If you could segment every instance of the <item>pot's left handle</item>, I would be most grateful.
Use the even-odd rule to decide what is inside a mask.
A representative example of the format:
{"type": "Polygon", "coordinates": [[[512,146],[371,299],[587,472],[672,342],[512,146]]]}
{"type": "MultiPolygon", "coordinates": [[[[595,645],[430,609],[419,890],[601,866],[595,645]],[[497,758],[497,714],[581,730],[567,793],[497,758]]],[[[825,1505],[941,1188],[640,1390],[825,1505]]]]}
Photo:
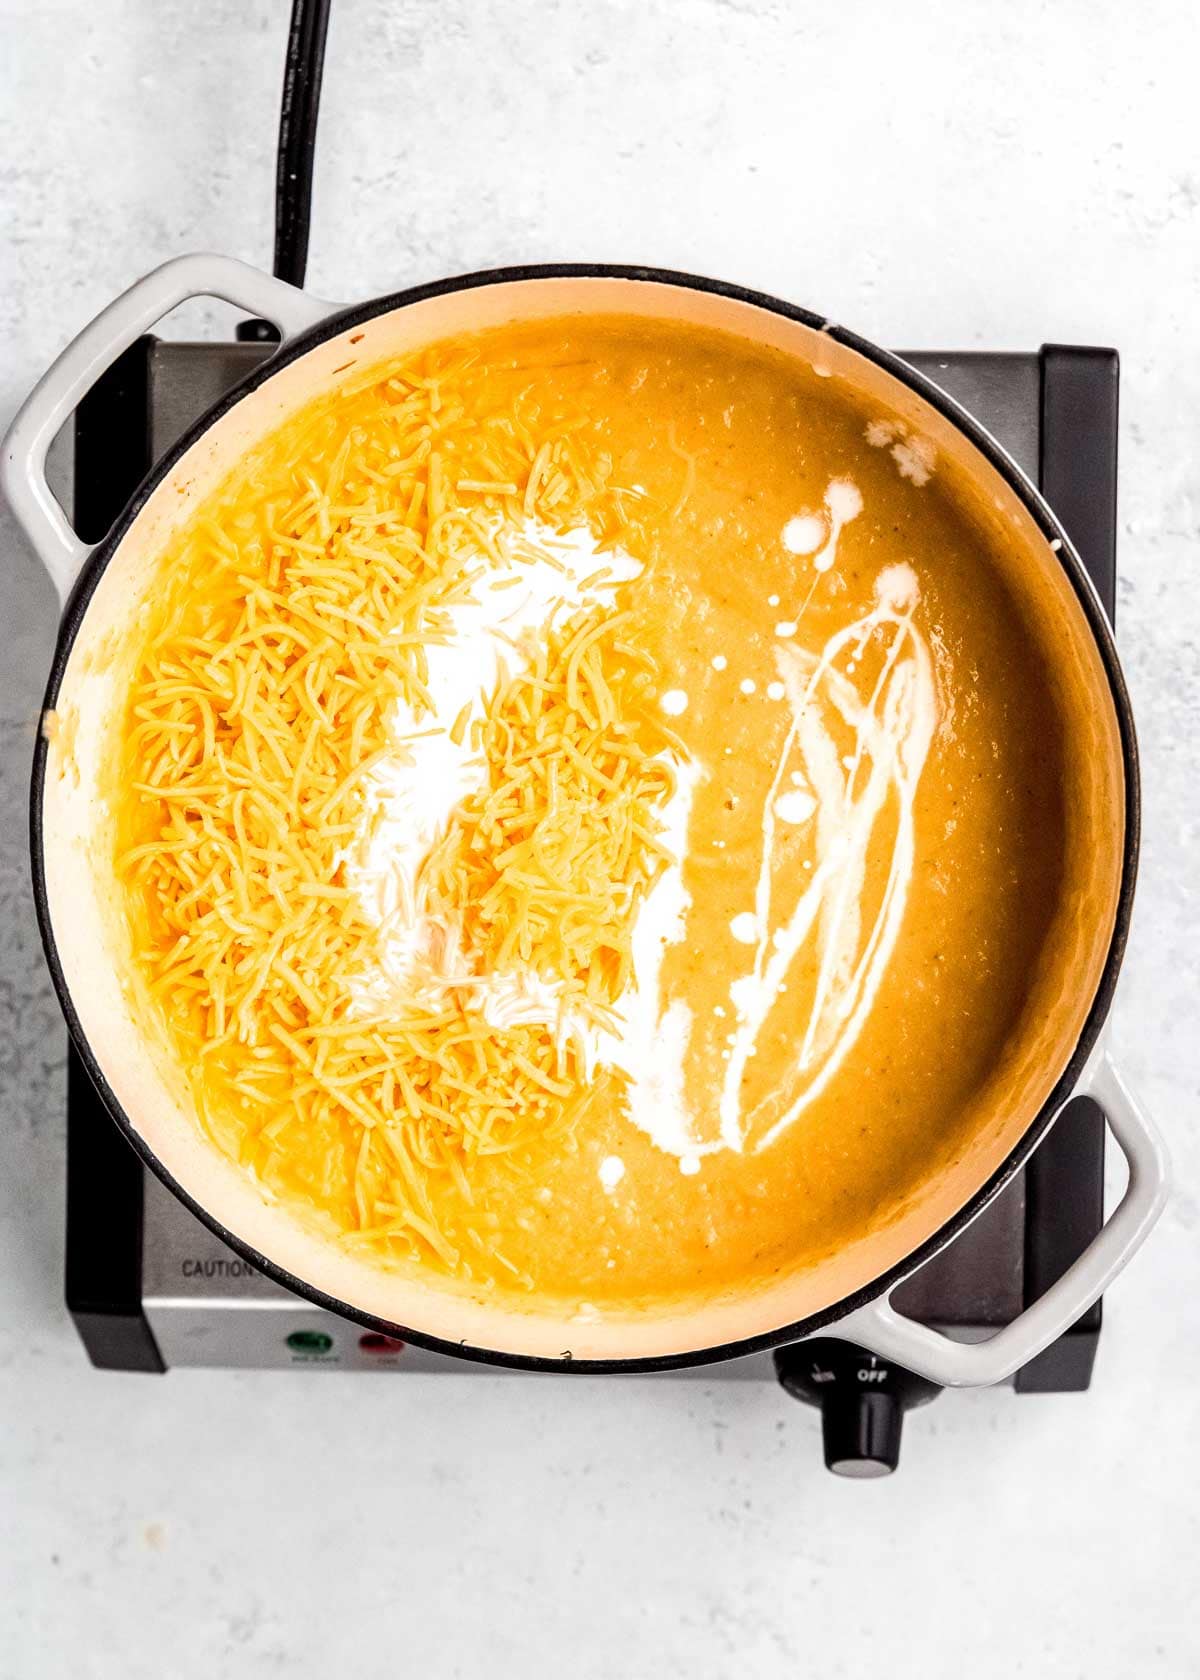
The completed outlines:
{"type": "Polygon", "coordinates": [[[98,378],[126,348],[180,303],[200,295],[219,298],[277,325],[284,343],[334,312],[337,308],[232,257],[198,252],[173,259],[142,278],[104,309],[66,348],[36,386],[16,416],[0,448],[0,486],[64,604],[93,546],[81,541],[46,482],[47,450],[67,417],[98,378]]]}

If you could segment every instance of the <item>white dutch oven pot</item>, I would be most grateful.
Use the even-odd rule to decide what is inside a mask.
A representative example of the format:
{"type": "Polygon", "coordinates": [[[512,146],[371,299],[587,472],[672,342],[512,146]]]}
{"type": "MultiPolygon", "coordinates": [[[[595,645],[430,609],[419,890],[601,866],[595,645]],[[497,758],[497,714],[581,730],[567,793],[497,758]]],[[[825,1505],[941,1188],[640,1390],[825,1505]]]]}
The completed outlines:
{"type": "Polygon", "coordinates": [[[223,1239],[294,1292],[379,1330],[446,1351],[523,1367],[634,1370],[701,1363],[795,1342],[823,1327],[942,1385],[992,1384],[1011,1374],[1066,1330],[1100,1295],[1144,1240],[1166,1198],[1163,1145],[1115,1070],[1101,1038],[1128,929],[1137,853],[1139,808],[1136,748],[1127,696],[1105,614],[1069,541],[1033,486],[976,421],[906,364],[818,317],[758,294],[679,274],[592,266],[508,270],[469,276],[348,308],[333,306],[229,258],[194,254],[163,265],[114,302],[69,345],[26,402],[3,444],[3,482],[10,502],[65,605],[46,701],[62,726],[36,749],[31,839],[37,905],[50,968],[75,1042],[106,1105],[146,1163],[223,1239]],[[602,311],[707,324],[778,349],[844,381],[935,443],[941,474],[1003,535],[1014,587],[1049,630],[1080,763],[1069,809],[1072,899],[1054,959],[1030,980],[1029,1019],[1006,1061],[1004,1098],[974,1136],[891,1220],[796,1277],[687,1308],[634,1310],[582,1324],[555,1303],[494,1301],[419,1270],[391,1274],[342,1252],[263,1194],[201,1134],[182,1078],[146,1040],[127,1003],[109,810],[98,789],[102,750],[119,713],[135,648],[129,624],[151,588],[162,546],[245,451],[345,371],[447,336],[518,320],[602,311]],[[962,1345],[895,1312],[888,1300],[897,1283],[955,1237],[1017,1172],[1072,1094],[1097,1101],[1130,1168],[1126,1193],[1090,1247],[1043,1297],[987,1342],[962,1345]],[[46,485],[47,446],[90,386],[115,357],[181,301],[199,295],[218,297],[279,326],[282,348],[229,395],[154,468],[108,537],[94,548],[80,541],[46,485]]]}

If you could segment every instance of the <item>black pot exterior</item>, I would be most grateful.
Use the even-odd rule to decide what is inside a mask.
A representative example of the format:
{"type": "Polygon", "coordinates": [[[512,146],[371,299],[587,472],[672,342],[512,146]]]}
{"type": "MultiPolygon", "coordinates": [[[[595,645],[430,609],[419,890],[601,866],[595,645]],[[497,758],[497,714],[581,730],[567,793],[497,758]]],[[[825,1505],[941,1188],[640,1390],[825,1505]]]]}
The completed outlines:
{"type": "Polygon", "coordinates": [[[109,1113],[141,1159],[217,1237],[277,1283],[324,1309],[375,1330],[442,1353],[511,1369],[626,1374],[700,1366],[784,1346],[826,1327],[886,1292],[950,1243],[1021,1169],[1079,1080],[1108,1015],[1128,937],[1140,840],[1140,793],[1137,746],[1131,706],[1109,624],[1077,552],[1046,503],[986,430],[942,391],[898,357],[814,313],[739,286],[674,271],[606,264],[548,264],[488,270],[408,289],[340,311],[295,338],[230,391],[150,470],[111,531],[90,555],[64,612],[44,701],[46,711],[55,706],[70,652],[98,581],[151,494],[208,428],[279,370],[346,329],[429,298],[498,284],[551,279],[618,279],[703,291],[791,319],[854,351],[914,391],[962,432],[1011,488],[1052,547],[1074,590],[1100,653],[1119,725],[1125,783],[1124,844],[1121,884],[1110,947],[1092,1006],[1061,1078],[1012,1151],[986,1184],[937,1232],[899,1264],[861,1290],[821,1312],[771,1332],[724,1345],[667,1356],[622,1360],[575,1360],[568,1352],[555,1359],[535,1358],[448,1342],[357,1310],[277,1266],[217,1220],[176,1182],[134,1129],[104,1075],[100,1060],[84,1033],[65,980],[49,912],[42,841],[42,800],[48,745],[39,733],[33,764],[30,827],[35,906],[51,975],[74,1043],[109,1113]]]}

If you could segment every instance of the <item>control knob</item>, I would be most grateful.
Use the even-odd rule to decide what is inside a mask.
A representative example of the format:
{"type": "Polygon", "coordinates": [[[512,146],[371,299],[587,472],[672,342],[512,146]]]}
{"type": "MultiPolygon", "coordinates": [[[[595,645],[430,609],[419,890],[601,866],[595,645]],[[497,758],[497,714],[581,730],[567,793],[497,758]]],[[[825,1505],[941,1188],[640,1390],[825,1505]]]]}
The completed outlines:
{"type": "Polygon", "coordinates": [[[864,1479],[888,1475],[897,1468],[904,1411],[930,1402],[940,1391],[939,1386],[848,1342],[826,1337],[809,1339],[774,1353],[778,1378],[788,1394],[821,1409],[825,1464],[830,1471],[843,1476],[864,1479]]]}

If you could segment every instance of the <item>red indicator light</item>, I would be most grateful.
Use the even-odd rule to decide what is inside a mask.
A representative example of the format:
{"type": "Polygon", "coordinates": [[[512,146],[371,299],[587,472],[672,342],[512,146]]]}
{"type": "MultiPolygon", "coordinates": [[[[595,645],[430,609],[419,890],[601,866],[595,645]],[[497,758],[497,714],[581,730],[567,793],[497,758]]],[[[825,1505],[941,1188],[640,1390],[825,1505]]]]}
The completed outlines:
{"type": "Polygon", "coordinates": [[[361,1351],[375,1355],[391,1354],[395,1355],[404,1351],[406,1344],[401,1340],[376,1332],[365,1332],[360,1336],[358,1345],[361,1351]]]}

